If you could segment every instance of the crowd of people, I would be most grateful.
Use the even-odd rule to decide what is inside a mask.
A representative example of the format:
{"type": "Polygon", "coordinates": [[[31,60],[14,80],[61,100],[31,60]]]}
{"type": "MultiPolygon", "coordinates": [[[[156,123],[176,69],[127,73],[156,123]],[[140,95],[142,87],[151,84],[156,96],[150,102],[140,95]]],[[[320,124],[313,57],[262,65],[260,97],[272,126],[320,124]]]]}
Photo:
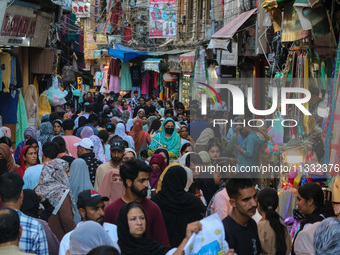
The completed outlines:
{"type": "Polygon", "coordinates": [[[228,129],[224,126],[214,126],[211,121],[217,117],[228,118],[226,111],[210,111],[205,117],[201,116],[198,101],[192,100],[190,110],[178,101],[163,101],[156,98],[144,99],[136,90],[130,101],[120,96],[86,93],[83,111],[64,119],[54,112],[41,118],[38,130],[27,128],[24,133],[24,138],[13,151],[9,128],[1,127],[3,135],[0,139],[0,254],[21,254],[54,255],[77,254],[100,255],[104,254],[141,255],[184,254],[184,249],[192,235],[202,231],[200,220],[216,213],[223,223],[225,240],[230,248],[223,253],[230,255],[269,254],[340,254],[340,245],[336,237],[340,235],[340,219],[336,218],[331,202],[325,200],[321,187],[313,182],[299,187],[297,195],[297,213],[301,220],[301,227],[293,239],[277,211],[279,198],[276,190],[267,186],[256,175],[246,179],[241,173],[222,174],[217,172],[210,176],[204,175],[196,169],[215,164],[236,166],[255,166],[268,159],[263,153],[270,138],[266,129],[244,127],[242,118],[232,116],[235,124],[228,129]]]}

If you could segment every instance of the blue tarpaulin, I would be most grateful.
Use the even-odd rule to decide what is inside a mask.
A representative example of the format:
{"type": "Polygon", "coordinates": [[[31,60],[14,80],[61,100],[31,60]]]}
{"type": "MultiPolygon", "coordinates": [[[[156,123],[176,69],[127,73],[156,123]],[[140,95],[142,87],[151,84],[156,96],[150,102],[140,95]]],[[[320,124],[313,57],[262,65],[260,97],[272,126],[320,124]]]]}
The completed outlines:
{"type": "Polygon", "coordinates": [[[108,54],[124,62],[135,58],[141,56],[148,55],[149,52],[143,51],[138,51],[131,48],[126,47],[122,45],[115,43],[114,46],[114,48],[109,48],[108,50],[108,54]]]}

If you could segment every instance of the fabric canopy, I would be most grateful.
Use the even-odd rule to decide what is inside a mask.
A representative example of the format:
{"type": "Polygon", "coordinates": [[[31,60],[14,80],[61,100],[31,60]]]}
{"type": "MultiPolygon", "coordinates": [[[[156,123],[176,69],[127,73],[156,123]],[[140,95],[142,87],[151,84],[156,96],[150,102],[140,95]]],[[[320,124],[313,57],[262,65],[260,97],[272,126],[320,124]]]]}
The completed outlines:
{"type": "Polygon", "coordinates": [[[115,43],[114,46],[115,47],[111,49],[110,47],[108,50],[108,54],[118,59],[122,60],[122,62],[125,62],[131,60],[140,56],[148,55],[148,52],[134,50],[134,49],[126,47],[122,45],[115,43]]]}
{"type": "Polygon", "coordinates": [[[255,9],[245,12],[241,14],[234,19],[226,25],[221,29],[219,30],[214,34],[213,34],[211,38],[214,39],[231,39],[241,26],[255,13],[257,9],[255,7],[255,9]]]}

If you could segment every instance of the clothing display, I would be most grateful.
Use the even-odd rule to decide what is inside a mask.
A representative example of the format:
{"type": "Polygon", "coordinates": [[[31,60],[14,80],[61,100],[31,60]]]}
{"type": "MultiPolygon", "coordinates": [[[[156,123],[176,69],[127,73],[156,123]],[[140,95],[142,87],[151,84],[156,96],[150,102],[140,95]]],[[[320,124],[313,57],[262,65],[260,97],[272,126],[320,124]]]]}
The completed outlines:
{"type": "Polygon", "coordinates": [[[130,71],[130,65],[128,61],[122,63],[121,72],[121,90],[124,91],[131,91],[132,89],[132,83],[130,71]]]}
{"type": "Polygon", "coordinates": [[[149,84],[151,77],[148,72],[145,72],[142,77],[142,87],[141,85],[142,89],[141,94],[144,95],[148,95],[149,91],[149,84]]]}

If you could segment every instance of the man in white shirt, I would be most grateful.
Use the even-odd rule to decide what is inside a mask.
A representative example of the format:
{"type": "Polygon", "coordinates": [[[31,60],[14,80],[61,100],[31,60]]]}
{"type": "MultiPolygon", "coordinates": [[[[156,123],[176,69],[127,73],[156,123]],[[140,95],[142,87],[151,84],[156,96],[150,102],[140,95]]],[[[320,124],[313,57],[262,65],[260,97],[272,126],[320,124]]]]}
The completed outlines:
{"type": "MultiPolygon", "coordinates": [[[[105,206],[104,201],[109,201],[109,197],[103,197],[94,190],[85,190],[80,192],[78,196],[77,206],[80,214],[82,218],[82,222],[78,223],[78,225],[85,221],[92,220],[100,223],[111,238],[114,243],[114,247],[120,251],[120,249],[117,243],[118,242],[117,227],[116,225],[104,222],[104,216],[105,212],[104,210],[105,206]]],[[[59,251],[59,255],[65,255],[70,246],[70,236],[73,231],[71,231],[65,235],[60,243],[59,251]]]]}

